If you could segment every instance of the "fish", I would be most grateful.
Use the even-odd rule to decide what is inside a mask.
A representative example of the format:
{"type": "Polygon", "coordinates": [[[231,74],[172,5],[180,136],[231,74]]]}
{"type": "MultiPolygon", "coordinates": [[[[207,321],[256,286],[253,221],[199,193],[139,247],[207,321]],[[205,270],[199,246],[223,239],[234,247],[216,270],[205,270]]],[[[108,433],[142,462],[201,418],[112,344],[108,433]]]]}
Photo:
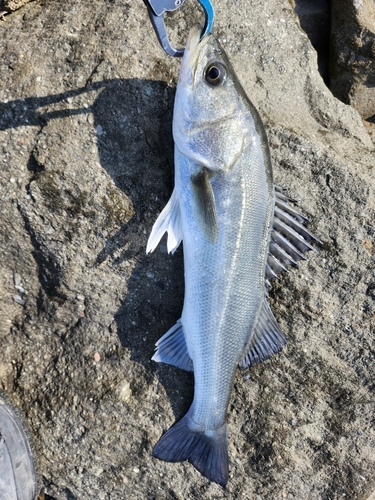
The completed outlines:
{"type": "Polygon", "coordinates": [[[172,195],[154,224],[146,248],[147,253],[154,251],[163,236],[167,232],[167,250],[173,253],[183,241],[185,292],[181,319],[159,339],[152,359],[194,372],[194,397],[188,412],[163,435],[154,447],[153,456],[168,462],[189,461],[203,476],[225,488],[228,481],[229,471],[227,416],[229,400],[237,368],[246,369],[271,357],[284,347],[286,340],[270,308],[267,298],[271,280],[288,267],[306,259],[304,252],[314,250],[312,243],[320,241],[303,225],[308,220],[296,210],[282,188],[274,185],[270,152],[265,129],[259,114],[240,84],[224,50],[211,33],[201,38],[201,29],[198,24],[190,32],[182,61],[176,92],[173,116],[173,135],[175,146],[175,183],[172,195]]]}

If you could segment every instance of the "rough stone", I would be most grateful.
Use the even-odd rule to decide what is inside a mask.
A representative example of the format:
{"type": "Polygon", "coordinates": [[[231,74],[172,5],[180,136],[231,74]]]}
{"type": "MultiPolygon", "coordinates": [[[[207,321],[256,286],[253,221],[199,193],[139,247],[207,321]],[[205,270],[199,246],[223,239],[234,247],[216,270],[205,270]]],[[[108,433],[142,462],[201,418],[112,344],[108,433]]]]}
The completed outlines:
{"type": "MultiPolygon", "coordinates": [[[[172,109],[180,61],[167,57],[158,46],[143,3],[113,0],[31,2],[7,16],[1,24],[0,139],[1,162],[0,179],[0,339],[1,353],[0,386],[21,409],[33,434],[38,457],[42,491],[54,499],[171,499],[194,498],[221,499],[368,499],[375,490],[374,359],[375,282],[373,165],[374,147],[357,111],[334,98],[318,73],[316,52],[301,29],[292,5],[285,0],[235,2],[216,0],[215,33],[222,42],[245,89],[264,119],[270,143],[276,183],[285,187],[311,221],[309,228],[324,241],[319,253],[280,279],[271,290],[272,309],[289,341],[284,351],[245,374],[238,371],[228,413],[229,431],[230,481],[226,491],[204,479],[189,463],[171,464],[151,458],[152,448],[164,431],[189,408],[193,390],[193,377],[173,367],[150,362],[156,340],[180,317],[184,286],[181,249],[173,257],[166,254],[165,244],[151,256],[145,256],[146,239],[156,218],[171,194],[173,183],[172,109]],[[20,276],[23,304],[14,302],[16,274],[20,276]]],[[[166,21],[173,44],[182,45],[193,22],[202,17],[194,2],[188,2],[166,21]]]]}
{"type": "Polygon", "coordinates": [[[301,28],[305,31],[318,55],[318,64],[319,70],[324,79],[328,82],[329,64],[329,55],[331,28],[331,0],[292,0],[295,6],[295,11],[299,18],[301,28]]]}
{"type": "Polygon", "coordinates": [[[370,119],[375,116],[375,4],[373,0],[332,0],[332,30],[331,49],[330,88],[335,96],[356,108],[364,119],[370,119]]]}
{"type": "Polygon", "coordinates": [[[0,10],[3,10],[7,12],[11,12],[19,9],[24,6],[28,3],[34,0],[0,0],[0,10]]]}

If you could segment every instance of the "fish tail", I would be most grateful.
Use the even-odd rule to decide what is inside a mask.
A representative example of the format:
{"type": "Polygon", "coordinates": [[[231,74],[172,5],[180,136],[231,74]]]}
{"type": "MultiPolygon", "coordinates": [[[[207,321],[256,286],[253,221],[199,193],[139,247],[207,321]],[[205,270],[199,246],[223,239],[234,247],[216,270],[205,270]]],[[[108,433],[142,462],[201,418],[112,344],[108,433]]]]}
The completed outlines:
{"type": "Polygon", "coordinates": [[[228,481],[229,469],[227,431],[227,425],[225,424],[218,429],[214,430],[208,430],[201,432],[192,429],[194,426],[188,413],[177,423],[170,428],[160,439],[154,448],[153,452],[153,456],[165,461],[172,462],[179,462],[187,460],[204,476],[210,480],[216,482],[224,488],[228,481]]]}

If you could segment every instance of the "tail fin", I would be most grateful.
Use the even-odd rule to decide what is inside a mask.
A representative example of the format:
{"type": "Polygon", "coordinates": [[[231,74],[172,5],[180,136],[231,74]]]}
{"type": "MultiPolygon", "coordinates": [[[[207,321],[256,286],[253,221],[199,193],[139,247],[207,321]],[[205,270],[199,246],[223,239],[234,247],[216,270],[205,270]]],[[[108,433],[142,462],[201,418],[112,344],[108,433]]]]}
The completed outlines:
{"type": "Polygon", "coordinates": [[[162,460],[170,462],[178,462],[187,460],[203,475],[211,481],[213,481],[225,488],[228,480],[229,470],[227,434],[227,425],[225,424],[217,430],[208,430],[204,432],[198,432],[189,428],[190,418],[188,413],[183,419],[170,428],[161,438],[154,448],[153,455],[162,460]]]}

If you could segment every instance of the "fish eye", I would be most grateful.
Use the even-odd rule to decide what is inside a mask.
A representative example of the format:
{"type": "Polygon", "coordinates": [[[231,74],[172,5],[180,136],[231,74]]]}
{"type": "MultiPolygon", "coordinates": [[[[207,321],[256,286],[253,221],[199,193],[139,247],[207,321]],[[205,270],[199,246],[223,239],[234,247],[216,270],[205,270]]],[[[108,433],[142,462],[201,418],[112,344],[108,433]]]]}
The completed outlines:
{"type": "Polygon", "coordinates": [[[207,83],[211,86],[212,86],[216,87],[220,85],[225,81],[227,74],[227,72],[225,68],[222,64],[218,62],[214,62],[214,63],[209,64],[205,71],[205,79],[207,83]]]}

